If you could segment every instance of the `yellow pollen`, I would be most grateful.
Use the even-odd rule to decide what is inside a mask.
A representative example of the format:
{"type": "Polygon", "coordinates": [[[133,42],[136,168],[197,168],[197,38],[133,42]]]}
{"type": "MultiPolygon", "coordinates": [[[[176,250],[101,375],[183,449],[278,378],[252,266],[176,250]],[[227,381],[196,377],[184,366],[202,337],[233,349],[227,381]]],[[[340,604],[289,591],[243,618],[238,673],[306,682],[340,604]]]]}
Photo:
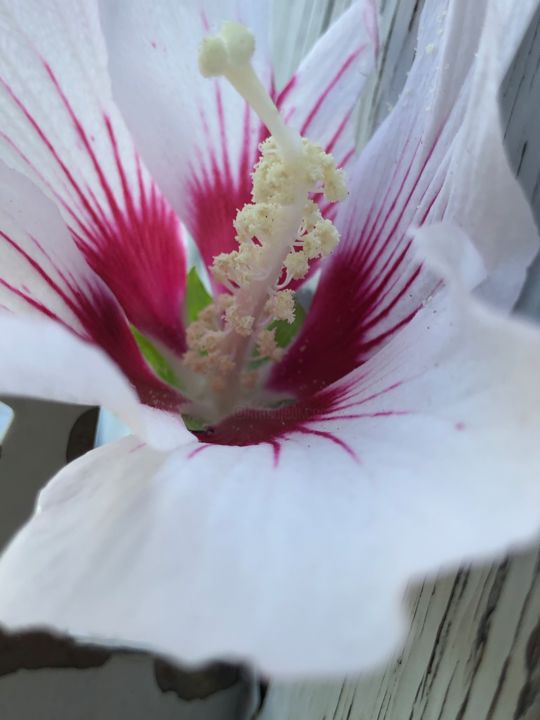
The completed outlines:
{"type": "Polygon", "coordinates": [[[309,270],[309,265],[308,258],[305,252],[301,250],[297,251],[293,251],[288,254],[284,262],[284,265],[290,278],[297,280],[303,279],[309,270]]]}
{"type": "Polygon", "coordinates": [[[295,316],[295,311],[294,292],[291,290],[283,290],[272,294],[266,303],[265,308],[266,313],[271,317],[277,320],[287,321],[290,325],[294,322],[295,316]]]}
{"type": "Polygon", "coordinates": [[[225,313],[225,324],[226,328],[232,330],[241,336],[248,337],[252,334],[255,320],[253,316],[249,315],[245,315],[241,313],[237,305],[233,302],[227,309],[225,313]]]}
{"type": "Polygon", "coordinates": [[[261,358],[268,358],[274,361],[279,361],[283,357],[284,351],[283,349],[278,347],[275,336],[275,329],[263,329],[258,334],[256,340],[256,347],[261,358]]]}
{"type": "Polygon", "coordinates": [[[235,229],[237,233],[236,239],[239,243],[248,242],[256,236],[268,237],[271,236],[273,229],[273,222],[276,210],[275,205],[269,203],[259,202],[259,203],[245,205],[242,209],[238,211],[234,224],[235,229]]]}
{"type": "Polygon", "coordinates": [[[230,411],[236,401],[232,397],[239,387],[252,388],[257,384],[258,373],[248,368],[255,348],[259,356],[279,363],[285,351],[277,345],[275,329],[268,326],[276,320],[293,323],[295,319],[295,299],[293,290],[286,287],[293,280],[301,280],[308,274],[311,261],[330,254],[339,242],[339,234],[330,220],[324,218],[311,196],[321,193],[328,202],[342,201],[347,194],[343,172],[337,168],[334,158],[320,147],[286,126],[273,102],[257,77],[250,62],[255,48],[253,34],[239,23],[225,23],[218,35],[206,38],[200,47],[199,64],[202,74],[207,77],[223,75],[238,91],[257,113],[272,134],[259,146],[260,156],[253,172],[252,200],[238,211],[234,224],[238,249],[215,256],[211,270],[215,280],[226,289],[187,328],[187,350],[182,361],[191,369],[208,377],[209,385],[214,391],[231,396],[221,403],[223,411],[230,411]]]}
{"type": "Polygon", "coordinates": [[[242,372],[241,377],[241,382],[242,386],[246,389],[251,390],[256,386],[259,378],[259,374],[255,369],[250,371],[246,371],[242,372]]]}

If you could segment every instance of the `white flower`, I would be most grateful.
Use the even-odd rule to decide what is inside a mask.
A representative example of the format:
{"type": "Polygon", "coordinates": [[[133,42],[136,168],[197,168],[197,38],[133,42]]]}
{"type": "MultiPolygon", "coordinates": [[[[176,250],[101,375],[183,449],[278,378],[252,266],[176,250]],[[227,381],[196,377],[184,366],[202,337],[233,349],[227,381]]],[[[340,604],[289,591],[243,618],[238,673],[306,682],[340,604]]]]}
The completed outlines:
{"type": "MultiPolygon", "coordinates": [[[[537,2],[522,0],[517,18],[511,0],[429,0],[423,13],[416,59],[399,102],[358,158],[354,153],[353,108],[378,46],[373,2],[361,0],[322,38],[275,101],[287,125],[323,146],[349,173],[349,198],[338,206],[320,202],[319,210],[336,224],[342,239],[328,259],[314,246],[305,258],[321,267],[321,278],[305,322],[281,359],[270,335],[258,336],[274,361],[246,380],[241,408],[234,402],[197,436],[187,430],[179,413],[221,397],[226,388],[186,369],[185,299],[186,265],[180,218],[190,231],[208,268],[216,256],[236,249],[234,215],[250,198],[251,172],[265,127],[225,80],[203,80],[196,70],[198,44],[224,20],[240,20],[256,34],[254,66],[266,89],[273,88],[266,41],[270,3],[157,0],[49,0],[0,4],[0,327],[0,391],[107,406],[131,426],[134,435],[86,455],[60,472],[41,495],[36,513],[0,559],[0,621],[12,628],[43,625],[98,641],[116,640],[193,663],[213,658],[242,658],[274,676],[353,672],[378,662],[396,648],[405,626],[401,600],[407,581],[441,568],[498,554],[532,539],[540,527],[540,332],[508,315],[538,247],[537,229],[504,155],[497,103],[499,84],[537,2]],[[181,380],[154,373],[134,339],[143,333],[181,380]]],[[[223,328],[211,329],[211,310],[189,332],[196,361],[221,347],[223,328]]],[[[243,315],[224,294],[221,306],[247,339],[258,310],[243,315]]],[[[243,252],[242,279],[265,278],[257,245],[243,252]]],[[[317,228],[317,209],[303,204],[303,230],[317,228]]],[[[240,352],[217,358],[228,373],[238,367],[240,352]]],[[[271,237],[274,217],[258,213],[271,237]]],[[[271,293],[260,307],[273,307],[271,293]]]]}

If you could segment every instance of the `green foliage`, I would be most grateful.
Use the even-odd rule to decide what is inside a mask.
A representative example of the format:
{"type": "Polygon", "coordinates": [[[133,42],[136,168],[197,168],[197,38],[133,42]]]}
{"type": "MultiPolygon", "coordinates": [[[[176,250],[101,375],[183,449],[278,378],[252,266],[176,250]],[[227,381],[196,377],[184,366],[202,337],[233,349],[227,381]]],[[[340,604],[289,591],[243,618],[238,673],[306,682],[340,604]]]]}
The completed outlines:
{"type": "Polygon", "coordinates": [[[189,324],[195,320],[200,312],[212,302],[212,296],[209,294],[201,280],[196,268],[192,267],[187,276],[185,310],[187,323],[189,324]]]}
{"type": "Polygon", "coordinates": [[[203,432],[209,429],[209,425],[208,421],[199,418],[185,413],[182,417],[188,430],[195,433],[199,432],[203,432]]]}
{"type": "Polygon", "coordinates": [[[147,362],[158,376],[165,382],[172,385],[179,385],[174,372],[166,359],[156,348],[149,339],[143,335],[133,326],[131,326],[132,333],[142,354],[147,362]]]}
{"type": "MultiPolygon", "coordinates": [[[[275,329],[275,337],[277,346],[281,348],[286,348],[298,334],[305,320],[306,312],[302,305],[295,299],[295,318],[292,324],[284,320],[275,320],[266,327],[270,330],[275,329]]],[[[249,367],[256,369],[268,362],[268,358],[259,358],[256,350],[249,367]]]]}
{"type": "Polygon", "coordinates": [[[305,320],[306,313],[302,305],[295,299],[295,318],[292,324],[282,320],[277,320],[271,323],[268,327],[269,330],[275,329],[275,336],[278,347],[283,348],[287,347],[297,335],[305,320]]]}
{"type": "MultiPolygon", "coordinates": [[[[147,362],[158,376],[166,383],[179,387],[179,381],[166,357],[157,349],[153,343],[133,326],[131,326],[132,333],[142,354],[147,362]]],[[[194,266],[187,275],[185,309],[186,319],[188,324],[196,319],[200,311],[212,302],[212,298],[205,288],[194,266]]]]}

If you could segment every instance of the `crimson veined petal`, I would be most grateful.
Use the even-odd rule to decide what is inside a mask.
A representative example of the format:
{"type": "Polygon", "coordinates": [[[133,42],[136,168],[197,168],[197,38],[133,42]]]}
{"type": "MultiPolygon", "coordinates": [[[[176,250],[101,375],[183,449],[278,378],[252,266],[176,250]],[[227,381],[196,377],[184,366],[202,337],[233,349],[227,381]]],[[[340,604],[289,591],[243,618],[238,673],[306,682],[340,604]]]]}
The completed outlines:
{"type": "MultiPolygon", "coordinates": [[[[172,409],[178,408],[180,399],[176,392],[162,383],[147,366],[136,344],[123,311],[111,291],[91,269],[76,246],[56,207],[31,181],[0,163],[0,303],[3,310],[17,316],[44,316],[64,327],[83,340],[99,347],[111,358],[136,388],[141,400],[149,405],[172,409]]],[[[10,339],[11,354],[15,356],[24,351],[16,346],[15,339],[10,339]]],[[[40,366],[39,352],[35,359],[40,366]]]]}
{"type": "Polygon", "coordinates": [[[89,454],[61,472],[40,497],[39,510],[10,546],[0,562],[0,617],[12,628],[43,625],[99,641],[114,639],[190,662],[203,662],[211,658],[243,658],[273,677],[357,672],[381,662],[403,639],[402,599],[406,582],[424,574],[507,551],[530,541],[540,530],[539,448],[540,392],[536,368],[540,345],[539,330],[492,310],[469,296],[459,267],[451,267],[456,243],[474,258],[478,256],[461,230],[442,224],[425,229],[418,239],[428,262],[448,283],[379,353],[359,369],[319,393],[306,421],[311,431],[273,428],[272,437],[279,442],[279,460],[261,435],[256,445],[190,443],[169,454],[155,451],[131,437],[89,454]],[[107,558],[96,573],[95,556],[107,558]]]}
{"type": "Polygon", "coordinates": [[[333,154],[339,167],[347,169],[353,159],[355,147],[355,124],[352,114],[365,83],[372,72],[378,53],[378,25],[376,4],[371,0],[362,0],[354,3],[321,37],[277,96],[277,104],[287,123],[301,134],[317,142],[329,153],[333,154]]]}
{"type": "Polygon", "coordinates": [[[57,322],[42,316],[17,315],[7,312],[0,312],[0,393],[27,396],[88,405],[103,405],[123,420],[144,441],[161,450],[170,450],[193,440],[179,414],[163,411],[177,409],[180,400],[176,395],[176,408],[173,402],[174,394],[161,386],[149,373],[137,384],[98,346],[80,338],[57,322]]]}
{"type": "Polygon", "coordinates": [[[264,85],[273,94],[288,123],[335,154],[341,166],[348,166],[354,151],[354,126],[352,112],[365,81],[373,66],[377,42],[375,9],[371,0],[356,2],[316,45],[282,91],[278,93],[273,87],[273,75],[267,43],[270,3],[196,3],[185,5],[167,1],[136,0],[130,3],[113,3],[102,0],[105,32],[108,42],[115,96],[137,140],[142,154],[160,186],[186,223],[198,246],[206,265],[210,266],[215,255],[235,249],[233,222],[237,211],[250,200],[251,172],[258,155],[257,145],[268,134],[256,115],[225,81],[201,79],[196,63],[198,44],[209,29],[215,30],[223,19],[238,19],[254,31],[256,38],[254,66],[264,85]]]}
{"type": "Polygon", "coordinates": [[[117,297],[131,322],[144,332],[179,352],[183,349],[183,325],[181,317],[185,278],[185,260],[178,220],[144,168],[112,99],[106,66],[107,60],[95,2],[49,3],[45,6],[36,0],[20,4],[4,2],[0,7],[0,35],[2,39],[0,58],[0,104],[3,119],[0,140],[0,151],[7,163],[30,177],[57,203],[76,243],[90,265],[117,297]]]}
{"type": "Polygon", "coordinates": [[[157,181],[193,235],[208,266],[216,254],[232,245],[234,236],[232,224],[237,209],[248,200],[251,187],[250,176],[262,132],[259,120],[233,89],[224,83],[204,81],[197,67],[198,47],[203,37],[224,19],[238,19],[254,30],[257,38],[257,48],[254,64],[265,85],[269,86],[271,75],[265,36],[268,27],[269,3],[226,2],[179,3],[172,1],[135,0],[129,3],[115,3],[103,0],[101,10],[110,59],[110,67],[115,97],[136,139],[141,153],[157,181]]]}
{"type": "MultiPolygon", "coordinates": [[[[507,57],[504,18],[487,3],[448,2],[437,0],[428,5],[422,17],[416,59],[398,103],[356,162],[352,175],[349,200],[338,211],[336,222],[343,239],[325,267],[306,325],[282,363],[276,367],[269,381],[273,389],[309,393],[349,372],[370,357],[412,319],[427,298],[438,289],[438,280],[420,266],[412,251],[410,230],[440,220],[457,221],[469,234],[484,260],[489,275],[478,290],[501,306],[510,307],[524,282],[526,268],[539,248],[535,225],[504,154],[496,93],[501,79],[501,56],[507,57]]],[[[520,38],[515,32],[510,39],[515,49],[520,38]]]]}
{"type": "Polygon", "coordinates": [[[374,577],[350,572],[347,560],[360,570],[367,550],[360,540],[370,516],[368,506],[358,515],[363,491],[338,475],[335,483],[327,483],[315,469],[320,454],[291,446],[291,460],[303,463],[309,474],[283,475],[265,466],[254,483],[255,466],[265,455],[264,448],[217,448],[212,463],[203,454],[187,461],[188,450],[166,456],[141,446],[135,438],[129,438],[86,455],[84,461],[70,465],[41,498],[39,513],[0,562],[0,578],[5,589],[0,598],[0,611],[3,621],[12,627],[37,623],[88,637],[129,638],[128,643],[198,663],[214,658],[246,658],[257,667],[278,676],[324,671],[332,664],[334,673],[348,666],[355,646],[361,656],[382,659],[392,647],[403,626],[398,600],[404,578],[379,575],[384,588],[378,603],[369,588],[374,577]],[[329,588],[337,582],[331,605],[340,609],[338,623],[328,619],[329,588]],[[371,606],[370,622],[352,622],[353,607],[363,609],[371,606]],[[88,560],[97,553],[106,559],[99,572],[88,573],[88,560]],[[233,502],[243,505],[242,517],[230,522],[233,502]],[[105,554],[97,548],[106,537],[113,541],[105,554]],[[15,562],[27,557],[22,573],[14,574],[15,562]],[[44,599],[38,604],[30,602],[31,588],[44,599]],[[344,613],[349,619],[347,637],[337,625],[345,621],[344,613]],[[160,622],[151,621],[154,604],[159,610],[160,622]],[[51,554],[58,562],[44,572],[51,554]],[[74,601],[65,603],[62,598],[66,590],[74,601]],[[222,473],[215,473],[215,461],[221,461],[222,473]],[[173,607],[182,613],[172,622],[173,607]],[[315,599],[306,603],[309,592],[315,593],[315,599]],[[109,573],[117,573],[115,582],[109,581],[109,573]],[[321,537],[326,547],[321,558],[321,537]],[[336,519],[342,520],[336,534],[336,519]]]}

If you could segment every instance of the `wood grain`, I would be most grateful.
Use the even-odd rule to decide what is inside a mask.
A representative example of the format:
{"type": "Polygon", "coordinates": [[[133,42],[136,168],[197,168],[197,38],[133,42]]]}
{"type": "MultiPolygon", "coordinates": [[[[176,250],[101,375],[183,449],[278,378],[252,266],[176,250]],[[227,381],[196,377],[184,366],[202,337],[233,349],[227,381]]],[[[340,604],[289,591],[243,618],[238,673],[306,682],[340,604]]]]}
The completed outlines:
{"type": "Polygon", "coordinates": [[[498,565],[467,571],[463,570],[434,582],[426,582],[411,598],[410,607],[413,623],[409,639],[400,657],[385,670],[357,680],[320,684],[275,685],[270,688],[261,718],[265,720],[321,720],[328,718],[339,720],[537,720],[540,716],[540,556],[537,550],[514,557],[498,565]]]}

